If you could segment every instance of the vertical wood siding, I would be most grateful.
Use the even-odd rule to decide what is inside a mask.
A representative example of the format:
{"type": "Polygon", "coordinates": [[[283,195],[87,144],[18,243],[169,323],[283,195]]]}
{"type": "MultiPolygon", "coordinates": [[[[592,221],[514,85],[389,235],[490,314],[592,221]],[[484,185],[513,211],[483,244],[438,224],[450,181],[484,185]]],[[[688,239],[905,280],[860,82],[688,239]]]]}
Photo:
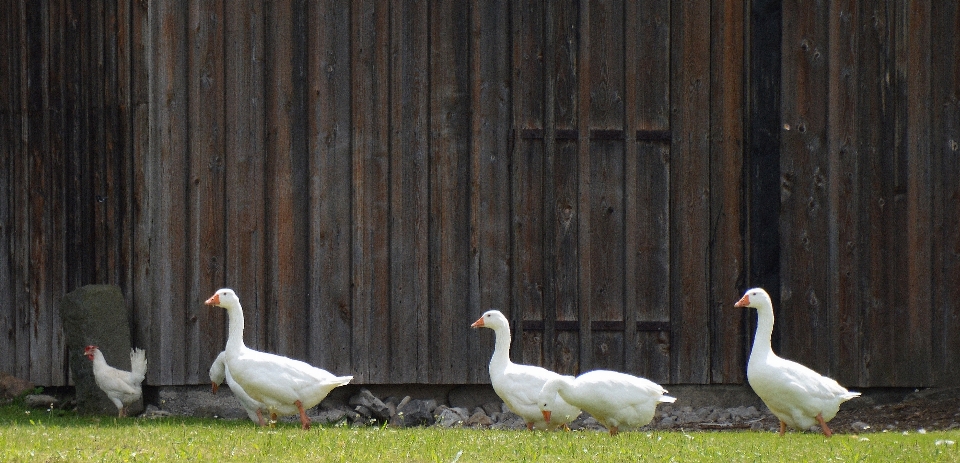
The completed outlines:
{"type": "Polygon", "coordinates": [[[960,249],[960,74],[957,62],[960,13],[955,2],[782,2],[778,7],[739,0],[379,1],[171,1],[19,2],[0,6],[0,47],[9,51],[0,65],[0,231],[0,369],[48,386],[70,383],[57,307],[60,296],[87,283],[118,283],[130,308],[135,341],[150,355],[149,385],[200,384],[226,338],[225,314],[202,301],[221,286],[235,287],[245,307],[247,345],[308,361],[366,384],[484,384],[494,335],[468,325],[491,307],[506,312],[514,331],[513,359],[572,374],[598,367],[626,371],[664,383],[742,383],[755,314],[731,307],[746,287],[763,281],[777,298],[777,349],[852,386],[943,386],[957,380],[960,249]]]}
{"type": "Polygon", "coordinates": [[[957,352],[945,335],[957,313],[955,298],[957,283],[948,277],[955,268],[950,257],[956,255],[957,197],[956,131],[958,86],[955,59],[958,43],[954,32],[958,22],[957,6],[943,2],[868,2],[830,1],[827,9],[793,1],[783,2],[782,122],[780,242],[781,248],[781,305],[777,312],[782,352],[848,384],[899,386],[931,386],[960,373],[956,367],[942,362],[957,352]]]}

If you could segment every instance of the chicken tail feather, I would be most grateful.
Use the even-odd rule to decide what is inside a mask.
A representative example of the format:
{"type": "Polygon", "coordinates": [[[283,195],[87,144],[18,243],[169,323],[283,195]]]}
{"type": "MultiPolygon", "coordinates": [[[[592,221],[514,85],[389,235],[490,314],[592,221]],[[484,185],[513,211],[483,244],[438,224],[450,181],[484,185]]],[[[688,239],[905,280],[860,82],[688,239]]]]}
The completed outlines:
{"type": "Polygon", "coordinates": [[[137,383],[141,382],[145,376],[147,365],[147,361],[144,349],[136,348],[131,350],[130,358],[131,362],[131,375],[137,383]]]}

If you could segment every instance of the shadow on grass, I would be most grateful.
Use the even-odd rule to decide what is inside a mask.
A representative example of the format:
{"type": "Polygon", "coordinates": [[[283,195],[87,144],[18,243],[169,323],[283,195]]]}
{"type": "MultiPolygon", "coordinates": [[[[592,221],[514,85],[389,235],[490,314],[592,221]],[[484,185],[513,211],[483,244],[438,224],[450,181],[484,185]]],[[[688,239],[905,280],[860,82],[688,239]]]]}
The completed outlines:
{"type": "MultiPolygon", "coordinates": [[[[47,409],[26,407],[22,400],[16,400],[10,403],[0,406],[0,426],[6,426],[15,425],[26,426],[43,424],[49,426],[82,428],[87,427],[115,427],[119,428],[131,426],[143,427],[179,425],[198,426],[215,426],[225,428],[253,428],[257,426],[248,420],[231,420],[177,416],[151,418],[141,417],[133,417],[121,418],[115,416],[99,415],[82,415],[73,410],[69,410],[54,408],[47,409]]],[[[280,422],[275,424],[277,428],[291,427],[299,428],[299,423],[293,424],[280,422]]]]}

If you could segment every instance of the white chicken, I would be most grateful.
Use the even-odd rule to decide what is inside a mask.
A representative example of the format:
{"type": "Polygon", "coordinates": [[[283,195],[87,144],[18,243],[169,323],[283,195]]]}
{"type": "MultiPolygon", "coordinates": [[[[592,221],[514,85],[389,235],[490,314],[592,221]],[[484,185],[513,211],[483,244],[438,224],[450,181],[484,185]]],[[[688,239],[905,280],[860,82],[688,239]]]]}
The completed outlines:
{"type": "Polygon", "coordinates": [[[104,391],[108,397],[119,410],[118,417],[127,417],[127,407],[141,398],[142,394],[141,384],[145,377],[147,362],[144,350],[138,348],[132,349],[130,354],[131,366],[131,371],[125,371],[114,368],[107,364],[103,355],[97,346],[91,345],[85,347],[84,355],[92,361],[93,371],[96,383],[100,389],[104,391]]]}

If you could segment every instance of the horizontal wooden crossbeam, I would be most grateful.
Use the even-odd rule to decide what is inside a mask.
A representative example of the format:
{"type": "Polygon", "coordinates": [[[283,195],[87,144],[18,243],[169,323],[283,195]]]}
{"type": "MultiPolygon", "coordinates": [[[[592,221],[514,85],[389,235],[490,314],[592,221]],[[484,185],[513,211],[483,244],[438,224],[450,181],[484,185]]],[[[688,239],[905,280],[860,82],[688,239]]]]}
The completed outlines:
{"type": "MultiPolygon", "coordinates": [[[[638,130],[636,133],[636,140],[650,142],[671,142],[671,134],[669,130],[638,130]]],[[[614,129],[590,129],[590,140],[625,140],[626,136],[624,130],[614,129]]],[[[543,129],[521,129],[519,132],[519,138],[524,139],[545,139],[545,132],[543,129]]],[[[577,129],[559,129],[555,131],[555,139],[560,140],[575,140],[579,139],[579,134],[577,129]]]]}
{"type": "MultiPolygon", "coordinates": [[[[638,321],[636,324],[637,331],[646,332],[669,332],[671,329],[670,322],[638,321]]],[[[591,331],[625,331],[625,321],[595,321],[590,322],[591,331]]],[[[565,321],[554,321],[554,330],[561,331],[580,331],[580,322],[567,320],[565,321]]],[[[523,331],[543,331],[546,323],[542,320],[523,320],[522,325],[523,331]]]]}

